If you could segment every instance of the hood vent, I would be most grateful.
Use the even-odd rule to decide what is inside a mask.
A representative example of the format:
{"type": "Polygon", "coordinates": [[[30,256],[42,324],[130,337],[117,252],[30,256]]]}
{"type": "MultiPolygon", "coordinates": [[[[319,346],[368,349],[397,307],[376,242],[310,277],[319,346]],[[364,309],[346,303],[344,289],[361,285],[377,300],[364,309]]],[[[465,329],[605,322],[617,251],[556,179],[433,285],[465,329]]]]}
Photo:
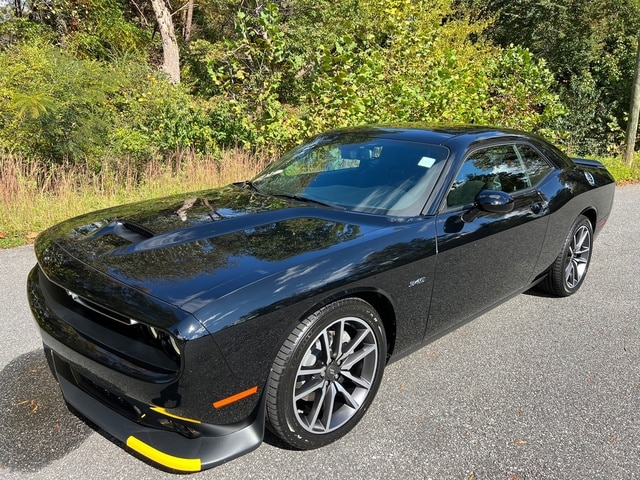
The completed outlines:
{"type": "Polygon", "coordinates": [[[114,235],[131,243],[137,243],[155,236],[155,233],[141,226],[128,221],[115,220],[89,237],[91,239],[95,239],[107,235],[114,235]]]}
{"type": "Polygon", "coordinates": [[[151,231],[141,226],[127,221],[122,222],[117,222],[115,231],[117,229],[117,225],[120,225],[122,231],[118,232],[116,231],[115,233],[126,238],[124,235],[130,235],[132,234],[139,237],[136,241],[152,238],[155,234],[151,231]]]}

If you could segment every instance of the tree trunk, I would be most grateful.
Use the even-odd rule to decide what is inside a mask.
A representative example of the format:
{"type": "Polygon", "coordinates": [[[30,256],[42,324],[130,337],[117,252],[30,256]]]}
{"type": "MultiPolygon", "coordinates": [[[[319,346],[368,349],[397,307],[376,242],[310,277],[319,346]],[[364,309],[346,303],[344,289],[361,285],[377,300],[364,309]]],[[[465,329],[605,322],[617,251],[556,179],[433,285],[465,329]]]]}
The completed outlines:
{"type": "Polygon", "coordinates": [[[14,0],[14,13],[15,17],[19,18],[23,17],[24,11],[24,2],[21,0],[14,0]]]}
{"type": "Polygon", "coordinates": [[[180,83],[179,51],[178,44],[175,35],[174,28],[170,12],[164,0],[151,0],[152,5],[156,18],[162,41],[163,51],[163,64],[162,68],[169,76],[173,83],[180,83]]]}
{"type": "Polygon", "coordinates": [[[626,147],[624,157],[625,162],[631,167],[633,163],[633,157],[638,126],[638,122],[640,110],[640,35],[638,41],[637,53],[635,71],[633,85],[626,136],[626,147]]]}
{"type": "Polygon", "coordinates": [[[192,27],[193,16],[194,0],[188,0],[186,15],[183,31],[183,38],[185,42],[189,44],[192,27]]]}

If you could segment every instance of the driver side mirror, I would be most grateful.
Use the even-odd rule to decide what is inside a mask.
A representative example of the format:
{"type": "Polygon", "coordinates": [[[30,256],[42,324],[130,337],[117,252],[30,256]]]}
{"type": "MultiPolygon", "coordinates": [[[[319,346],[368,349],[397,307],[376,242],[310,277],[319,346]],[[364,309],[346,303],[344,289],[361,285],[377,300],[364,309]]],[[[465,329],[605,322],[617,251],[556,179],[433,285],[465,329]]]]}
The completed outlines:
{"type": "Polygon", "coordinates": [[[473,221],[478,215],[482,211],[490,213],[495,213],[502,214],[511,212],[514,207],[514,200],[512,196],[505,192],[496,190],[482,190],[476,195],[473,207],[469,210],[463,213],[461,217],[463,221],[467,223],[473,221]]]}

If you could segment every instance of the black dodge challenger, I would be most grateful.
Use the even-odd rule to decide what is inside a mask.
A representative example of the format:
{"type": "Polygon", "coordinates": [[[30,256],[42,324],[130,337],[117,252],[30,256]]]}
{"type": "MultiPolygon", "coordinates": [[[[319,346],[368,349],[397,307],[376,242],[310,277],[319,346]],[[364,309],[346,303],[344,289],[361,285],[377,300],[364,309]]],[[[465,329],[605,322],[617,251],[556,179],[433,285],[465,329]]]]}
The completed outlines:
{"type": "Polygon", "coordinates": [[[345,435],[362,418],[378,390],[386,364],[414,350],[534,285],[553,295],[568,296],[579,290],[588,270],[594,239],[610,216],[615,181],[599,162],[570,158],[540,138],[520,132],[478,127],[378,127],[348,128],[321,134],[286,154],[252,180],[222,188],[107,209],[69,220],[41,233],[35,246],[38,263],[28,278],[28,298],[43,339],[45,352],[68,404],[142,456],[170,470],[198,472],[258,448],[266,426],[294,448],[309,449],[323,446],[345,435]]]}

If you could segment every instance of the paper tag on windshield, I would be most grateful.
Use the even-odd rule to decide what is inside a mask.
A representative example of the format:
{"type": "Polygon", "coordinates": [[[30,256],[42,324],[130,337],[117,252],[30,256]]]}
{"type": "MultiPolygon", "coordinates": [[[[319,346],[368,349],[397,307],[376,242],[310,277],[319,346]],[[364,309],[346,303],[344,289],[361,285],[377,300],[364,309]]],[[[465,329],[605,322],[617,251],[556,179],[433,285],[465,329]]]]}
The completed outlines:
{"type": "Polygon", "coordinates": [[[425,168],[430,168],[435,164],[436,160],[437,159],[433,158],[424,156],[419,160],[418,165],[425,168]]]}

